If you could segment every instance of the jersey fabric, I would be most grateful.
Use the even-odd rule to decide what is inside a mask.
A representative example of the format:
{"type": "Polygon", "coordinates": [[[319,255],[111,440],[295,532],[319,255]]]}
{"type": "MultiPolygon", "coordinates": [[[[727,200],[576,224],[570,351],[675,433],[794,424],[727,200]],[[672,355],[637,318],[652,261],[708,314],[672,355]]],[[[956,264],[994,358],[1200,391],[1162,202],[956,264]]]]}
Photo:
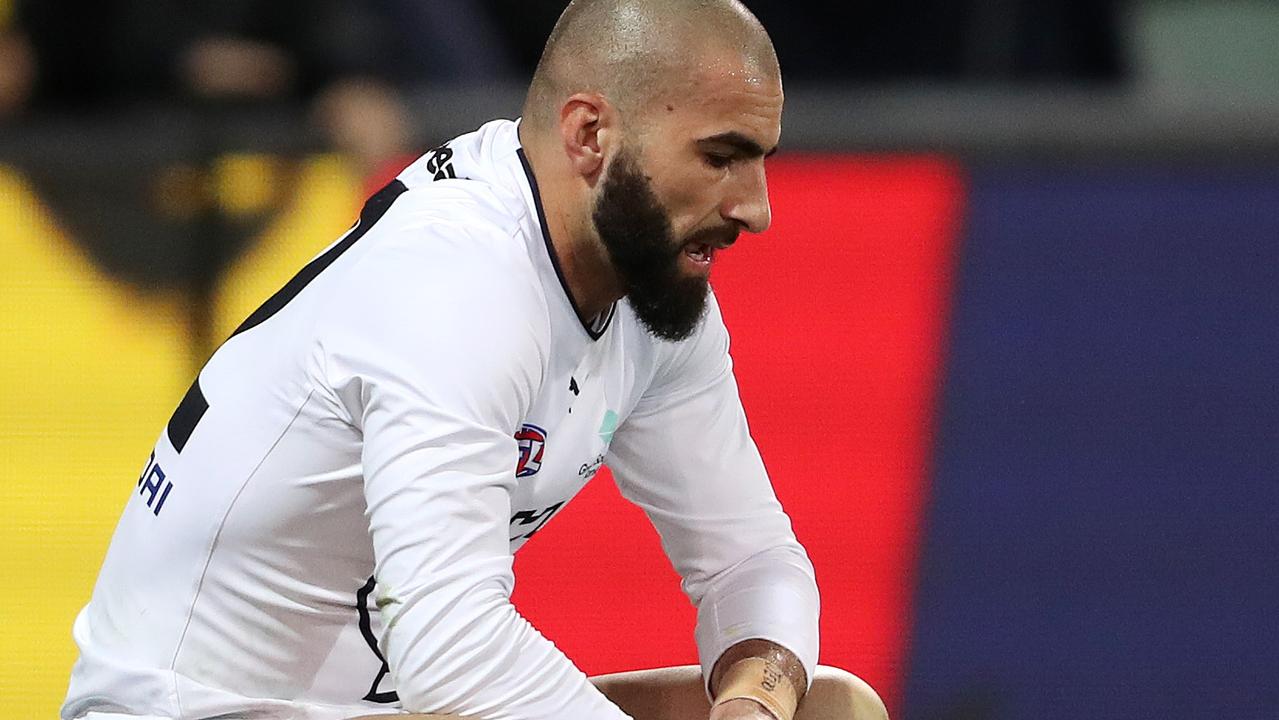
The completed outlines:
{"type": "Polygon", "coordinates": [[[818,596],[811,566],[774,494],[748,429],[732,375],[727,333],[713,298],[695,335],[677,344],[652,338],[622,300],[594,323],[582,322],[560,274],[531,168],[520,147],[516,121],[493,121],[424,155],[367,203],[357,223],[244,322],[204,366],[159,439],[123,512],[90,601],[72,629],[80,651],[61,716],[69,720],[95,712],[173,717],[341,718],[371,712],[437,712],[480,718],[605,720],[626,717],[511,606],[513,555],[607,463],[624,495],[646,511],[698,612],[696,636],[705,673],[724,650],[744,638],[768,638],[794,651],[812,676],[817,657],[818,596]]]}

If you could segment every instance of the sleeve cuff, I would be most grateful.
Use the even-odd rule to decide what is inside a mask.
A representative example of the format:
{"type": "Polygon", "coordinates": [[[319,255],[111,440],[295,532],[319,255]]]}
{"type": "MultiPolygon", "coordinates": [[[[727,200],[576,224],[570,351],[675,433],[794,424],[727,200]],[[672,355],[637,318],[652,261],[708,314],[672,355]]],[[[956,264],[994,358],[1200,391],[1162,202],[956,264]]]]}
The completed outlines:
{"type": "Polygon", "coordinates": [[[819,599],[811,568],[806,559],[802,567],[791,558],[781,561],[757,557],[733,569],[707,593],[699,607],[696,637],[705,686],[709,698],[709,679],[715,663],[727,649],[739,642],[750,639],[767,640],[785,648],[795,655],[804,667],[809,687],[812,682],[817,664],[819,641],[818,629],[819,599]]]}

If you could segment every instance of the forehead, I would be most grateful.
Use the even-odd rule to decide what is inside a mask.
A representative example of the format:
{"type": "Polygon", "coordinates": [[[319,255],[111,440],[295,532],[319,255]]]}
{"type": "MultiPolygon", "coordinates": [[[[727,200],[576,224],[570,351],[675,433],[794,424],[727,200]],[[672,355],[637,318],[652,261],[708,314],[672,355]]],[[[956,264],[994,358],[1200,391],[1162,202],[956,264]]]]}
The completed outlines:
{"type": "Polygon", "coordinates": [[[707,53],[677,82],[664,100],[665,106],[658,108],[681,133],[694,135],[694,139],[730,132],[742,133],[766,148],[774,147],[779,139],[781,117],[784,97],[780,78],[775,68],[762,68],[742,57],[740,53],[707,53]]]}

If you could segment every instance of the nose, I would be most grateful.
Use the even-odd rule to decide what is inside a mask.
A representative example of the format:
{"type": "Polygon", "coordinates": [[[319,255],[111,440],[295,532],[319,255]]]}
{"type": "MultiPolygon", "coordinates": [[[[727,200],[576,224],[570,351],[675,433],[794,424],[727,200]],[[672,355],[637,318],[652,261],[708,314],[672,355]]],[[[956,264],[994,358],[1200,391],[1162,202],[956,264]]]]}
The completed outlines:
{"type": "Polygon", "coordinates": [[[752,233],[760,233],[767,229],[771,223],[771,208],[769,202],[766,175],[762,160],[742,166],[722,209],[721,214],[725,219],[740,225],[752,233]]]}

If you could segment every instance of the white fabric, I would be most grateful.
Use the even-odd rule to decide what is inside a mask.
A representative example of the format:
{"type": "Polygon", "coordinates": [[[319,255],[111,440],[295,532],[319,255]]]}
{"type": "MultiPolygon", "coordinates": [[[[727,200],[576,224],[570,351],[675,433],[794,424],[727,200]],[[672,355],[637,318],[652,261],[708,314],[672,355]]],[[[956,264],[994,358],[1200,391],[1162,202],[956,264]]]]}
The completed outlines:
{"type": "Polygon", "coordinates": [[[208,408],[180,452],[163,432],[119,523],[93,594],[73,627],[80,654],[61,716],[74,719],[94,710],[190,719],[216,716],[331,719],[398,708],[492,719],[614,719],[626,717],[510,605],[513,553],[585,485],[607,458],[623,491],[652,518],[693,602],[700,604],[697,636],[704,668],[737,639],[766,636],[797,652],[812,676],[817,650],[817,595],[810,565],[775,497],[745,423],[728,362],[726,331],[714,303],[696,336],[680,344],[649,337],[623,301],[597,338],[579,320],[557,274],[539,216],[536,190],[521,160],[515,122],[495,121],[424,156],[401,175],[404,190],[374,224],[367,215],[347,235],[357,238],[274,314],[224,343],[198,377],[208,408]]]}

